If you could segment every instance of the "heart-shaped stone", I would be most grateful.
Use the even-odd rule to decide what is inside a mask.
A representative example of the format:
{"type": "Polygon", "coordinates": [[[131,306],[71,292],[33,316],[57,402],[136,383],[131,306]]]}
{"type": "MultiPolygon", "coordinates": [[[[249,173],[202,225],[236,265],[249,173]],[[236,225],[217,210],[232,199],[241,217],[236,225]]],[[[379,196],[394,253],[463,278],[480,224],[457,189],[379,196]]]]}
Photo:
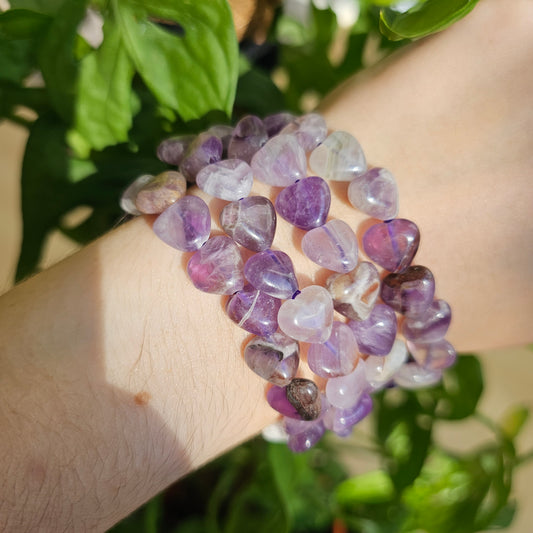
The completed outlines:
{"type": "Polygon", "coordinates": [[[428,309],[420,316],[416,318],[406,318],[402,325],[402,332],[406,339],[410,341],[424,343],[435,342],[443,339],[447,332],[451,321],[451,310],[449,304],[441,298],[432,302],[428,309]]]}
{"type": "Polygon", "coordinates": [[[196,182],[199,187],[210,195],[220,199],[232,201],[248,196],[252,187],[253,181],[253,176],[251,168],[247,163],[238,159],[227,159],[209,165],[201,169],[196,176],[196,182]]]}
{"type": "Polygon", "coordinates": [[[294,136],[290,135],[281,134],[272,138],[259,150],[255,153],[250,164],[252,168],[254,176],[258,180],[271,185],[285,187],[292,184],[297,180],[305,177],[307,168],[307,164],[305,152],[294,136]]]}
{"type": "Polygon", "coordinates": [[[434,370],[441,370],[449,367],[453,365],[457,356],[456,351],[450,343],[444,339],[438,341],[429,343],[415,343],[408,341],[407,346],[409,351],[417,363],[421,366],[434,370]]]}
{"type": "Polygon", "coordinates": [[[343,409],[332,406],[329,407],[324,418],[324,426],[334,432],[339,436],[346,437],[350,435],[354,426],[371,412],[373,403],[370,394],[364,393],[356,404],[350,408],[343,409]]]}
{"type": "Polygon", "coordinates": [[[267,339],[259,337],[254,337],[246,346],[244,352],[244,359],[248,366],[257,374],[264,379],[280,387],[286,386],[295,375],[299,364],[299,346],[297,342],[289,337],[280,332],[276,332],[267,339]]]}
{"type": "Polygon", "coordinates": [[[227,204],[223,209],[220,216],[220,223],[225,232],[239,244],[253,251],[259,252],[270,248],[274,238],[277,220],[274,207],[270,200],[265,197],[259,196],[251,196],[227,204]]]}
{"type": "Polygon", "coordinates": [[[432,369],[423,367],[415,363],[405,363],[399,370],[394,377],[394,382],[401,387],[408,389],[416,389],[429,387],[439,382],[442,377],[442,369],[432,369]]]}
{"type": "Polygon", "coordinates": [[[392,379],[406,361],[408,352],[404,340],[396,339],[389,354],[385,356],[371,356],[366,359],[365,364],[365,372],[366,378],[370,386],[375,390],[382,388],[392,379]]]}
{"type": "Polygon", "coordinates": [[[257,253],[249,258],[244,267],[244,274],[248,281],[257,289],[276,298],[284,299],[291,298],[297,290],[298,286],[292,262],[288,255],[280,251],[267,250],[257,253]]]}
{"type": "Polygon", "coordinates": [[[361,262],[355,269],[348,273],[344,274],[337,273],[330,276],[326,283],[326,287],[332,296],[335,310],[347,317],[353,320],[365,320],[370,314],[379,294],[380,286],[380,281],[378,271],[372,263],[366,262],[361,262]]]}
{"type": "Polygon", "coordinates": [[[300,180],[282,190],[277,197],[275,201],[276,210],[281,216],[295,226],[305,230],[309,230],[321,226],[325,223],[329,212],[331,201],[331,195],[329,187],[323,179],[317,176],[312,176],[300,180]]]}
{"type": "Polygon", "coordinates": [[[281,330],[291,338],[305,342],[314,343],[318,343],[325,342],[329,337],[331,333],[333,320],[333,303],[331,297],[326,289],[319,286],[313,285],[305,288],[294,298],[283,303],[278,313],[278,323],[281,330]]]}
{"type": "Polygon", "coordinates": [[[343,221],[338,219],[334,219],[321,226],[313,229],[307,232],[302,239],[301,247],[304,253],[307,257],[319,265],[323,267],[337,272],[344,273],[350,272],[357,264],[358,249],[356,236],[350,226],[343,221]]]}
{"type": "Polygon", "coordinates": [[[328,379],[326,386],[326,395],[329,402],[335,407],[343,409],[348,409],[356,405],[363,394],[368,391],[369,386],[365,376],[365,361],[359,359],[354,371],[347,375],[328,379]]]}
{"type": "Polygon", "coordinates": [[[238,246],[229,236],[213,236],[199,250],[194,253],[187,265],[187,272],[194,285],[202,291],[215,294],[232,294],[244,288],[243,261],[238,246]]]}

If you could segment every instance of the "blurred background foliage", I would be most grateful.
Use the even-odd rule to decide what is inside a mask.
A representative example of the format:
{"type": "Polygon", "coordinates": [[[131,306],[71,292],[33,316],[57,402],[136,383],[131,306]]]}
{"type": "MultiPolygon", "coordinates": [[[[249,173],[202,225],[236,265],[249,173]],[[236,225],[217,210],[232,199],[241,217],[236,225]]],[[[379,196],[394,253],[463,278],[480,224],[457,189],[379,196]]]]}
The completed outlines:
{"type": "MultiPolygon", "coordinates": [[[[326,94],[346,78],[376,62],[404,44],[443,29],[472,10],[478,0],[287,0],[282,4],[257,0],[256,15],[272,7],[270,25],[256,21],[238,44],[227,0],[192,1],[178,0],[10,0],[10,8],[0,14],[0,120],[10,120],[29,129],[22,170],[23,239],[17,270],[17,280],[36,271],[47,234],[56,229],[80,243],[89,242],[121,221],[118,199],[125,186],[140,173],[156,174],[167,167],[155,158],[156,145],[169,135],[199,131],[215,123],[231,123],[248,112],[262,116],[285,109],[299,114],[314,108],[326,94]],[[82,206],[83,217],[70,216],[82,206]]],[[[518,453],[514,442],[527,418],[528,410],[517,405],[499,422],[488,419],[476,409],[484,384],[477,357],[465,354],[447,374],[441,387],[411,392],[388,389],[376,396],[370,433],[359,430],[346,441],[331,436],[306,454],[294,455],[282,445],[253,440],[232,451],[167,490],[114,528],[115,532],[234,532],[261,531],[393,533],[397,532],[462,533],[507,527],[513,519],[517,504],[510,498],[514,470],[530,458],[532,452],[518,453]],[[473,417],[492,431],[492,439],[482,446],[459,455],[440,446],[434,437],[435,428],[444,421],[459,421],[473,417]],[[372,455],[380,467],[353,477],[342,459],[354,454],[372,455]]]]}

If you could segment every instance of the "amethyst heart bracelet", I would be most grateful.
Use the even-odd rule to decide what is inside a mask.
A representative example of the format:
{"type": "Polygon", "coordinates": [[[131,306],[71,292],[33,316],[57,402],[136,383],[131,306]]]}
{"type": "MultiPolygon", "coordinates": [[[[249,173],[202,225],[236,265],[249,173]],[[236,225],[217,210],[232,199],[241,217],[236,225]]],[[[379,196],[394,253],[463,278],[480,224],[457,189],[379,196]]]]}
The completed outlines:
{"type": "Polygon", "coordinates": [[[443,370],[453,364],[457,353],[445,338],[451,319],[451,307],[443,300],[435,299],[435,280],[428,267],[412,264],[421,239],[417,225],[398,216],[398,192],[394,177],[386,168],[368,168],[359,142],[347,132],[337,131],[329,134],[324,118],[314,113],[298,117],[282,112],[263,119],[247,115],[234,126],[215,126],[197,136],[184,136],[167,139],[158,146],[158,158],[180,170],[168,170],[156,176],[141,175],[127,188],[121,199],[121,206],[129,215],[158,214],[152,229],[163,242],[181,251],[192,252],[186,270],[193,284],[204,292],[229,296],[226,306],[227,316],[239,326],[254,335],[244,349],[244,361],[257,374],[272,384],[267,393],[267,402],[283,416],[277,427],[292,450],[301,453],[314,445],[328,429],[343,437],[372,410],[371,393],[390,385],[412,388],[431,386],[441,379],[443,370]],[[305,232],[301,242],[302,252],[317,265],[332,272],[324,287],[316,284],[300,288],[291,258],[284,252],[272,249],[278,215],[305,232]],[[370,261],[359,261],[358,240],[349,223],[328,217],[331,200],[329,181],[348,181],[347,197],[352,206],[376,220],[362,236],[362,249],[370,261]],[[211,213],[202,198],[186,194],[187,181],[198,185],[205,193],[228,202],[221,211],[220,224],[226,235],[211,235],[211,213]],[[273,202],[263,196],[250,196],[254,179],[282,189],[273,202]],[[307,363],[316,380],[299,377],[300,343],[308,343],[307,363]],[[241,246],[254,253],[244,263],[241,246]]]}

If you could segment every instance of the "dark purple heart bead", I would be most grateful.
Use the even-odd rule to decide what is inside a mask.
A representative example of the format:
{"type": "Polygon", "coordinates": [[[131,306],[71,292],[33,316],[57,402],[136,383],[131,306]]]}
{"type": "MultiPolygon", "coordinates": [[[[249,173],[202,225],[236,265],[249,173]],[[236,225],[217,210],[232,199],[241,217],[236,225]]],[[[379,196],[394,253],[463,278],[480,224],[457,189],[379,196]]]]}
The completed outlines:
{"type": "Polygon", "coordinates": [[[276,332],[268,338],[254,337],[246,346],[244,352],[244,359],[248,366],[257,374],[264,379],[278,386],[282,387],[286,386],[295,375],[297,371],[299,363],[299,346],[297,342],[280,332],[276,332]]]}
{"type": "Polygon", "coordinates": [[[405,219],[394,219],[389,221],[373,225],[367,230],[363,236],[363,248],[366,254],[370,259],[390,272],[400,272],[409,266],[418,249],[420,239],[420,235],[417,225],[410,221],[405,219]]]}
{"type": "Polygon", "coordinates": [[[410,318],[414,318],[424,314],[431,304],[433,300],[435,289],[435,283],[433,275],[429,269],[423,266],[418,265],[409,267],[402,272],[397,274],[389,274],[382,281],[381,295],[382,300],[396,311],[410,318]]]}
{"type": "Polygon", "coordinates": [[[185,135],[181,136],[173,137],[164,140],[160,143],[157,149],[157,157],[162,161],[168,164],[179,166],[188,147],[196,137],[193,135],[185,135]]]}
{"type": "Polygon", "coordinates": [[[188,195],[181,198],[165,210],[158,216],[153,225],[153,230],[156,235],[167,244],[182,251],[194,251],[199,249],[208,239],[211,227],[211,220],[208,205],[200,198],[192,195],[188,195]]]}
{"type": "Polygon", "coordinates": [[[272,408],[277,411],[281,414],[287,417],[302,420],[302,419],[295,407],[291,404],[287,398],[286,387],[273,386],[268,390],[267,395],[267,401],[272,408]]]}
{"type": "Polygon", "coordinates": [[[345,409],[330,406],[325,415],[324,420],[324,424],[326,428],[334,432],[339,436],[344,437],[349,436],[352,432],[353,427],[370,413],[373,405],[371,396],[365,392],[356,404],[352,407],[345,409]]]}
{"type": "Polygon", "coordinates": [[[186,178],[190,182],[194,183],[197,175],[200,170],[206,166],[217,162],[221,160],[223,147],[220,138],[214,135],[204,132],[197,136],[193,142],[188,147],[184,155],[180,164],[180,171],[186,178]]]}
{"type": "Polygon", "coordinates": [[[253,287],[276,298],[286,299],[291,298],[298,289],[298,285],[294,271],[292,261],[288,255],[280,251],[266,250],[250,257],[246,263],[244,269],[245,276],[253,287]]]}
{"type": "Polygon", "coordinates": [[[229,203],[223,209],[220,216],[220,223],[225,232],[237,242],[246,248],[258,252],[263,251],[270,248],[274,238],[277,221],[277,219],[274,207],[270,200],[261,196],[252,196],[229,203]]]}
{"type": "Polygon", "coordinates": [[[242,289],[244,285],[243,262],[238,245],[230,238],[226,236],[214,236],[207,241],[190,259],[187,266],[187,272],[194,285],[202,291],[215,294],[232,294],[242,289]]]}
{"type": "Polygon", "coordinates": [[[273,334],[278,328],[277,315],[281,304],[280,300],[253,288],[252,286],[248,285],[241,290],[235,293],[228,301],[226,307],[226,311],[230,319],[235,322],[238,326],[253,334],[263,337],[267,337],[273,334]]]}
{"type": "Polygon", "coordinates": [[[235,127],[228,146],[228,157],[231,158],[241,159],[247,163],[250,163],[253,156],[268,140],[268,135],[265,127],[261,119],[253,115],[249,115],[242,118],[235,127]]]}
{"type": "Polygon", "coordinates": [[[372,355],[386,355],[390,353],[397,333],[397,320],[395,312],[389,306],[382,304],[376,304],[367,319],[360,321],[349,321],[348,324],[354,333],[360,353],[372,355]]]}
{"type": "MultiPolygon", "coordinates": [[[[296,433],[289,433],[289,431],[294,431],[291,424],[287,418],[286,430],[289,434],[287,445],[292,452],[299,453],[304,452],[316,445],[325,433],[325,427],[323,421],[313,422],[305,422],[306,426],[303,430],[296,433]]],[[[295,420],[294,422],[299,422],[295,420]]]]}
{"type": "Polygon", "coordinates": [[[305,230],[309,230],[323,225],[327,218],[331,202],[331,196],[329,187],[323,178],[312,176],[300,180],[293,184],[287,187],[279,193],[275,201],[275,207],[280,216],[281,216],[295,226],[305,230]]]}
{"type": "Polygon", "coordinates": [[[435,300],[423,314],[416,318],[406,318],[402,325],[402,333],[407,340],[419,343],[424,343],[435,342],[443,339],[447,332],[451,321],[451,309],[447,302],[443,300],[435,300]]]}

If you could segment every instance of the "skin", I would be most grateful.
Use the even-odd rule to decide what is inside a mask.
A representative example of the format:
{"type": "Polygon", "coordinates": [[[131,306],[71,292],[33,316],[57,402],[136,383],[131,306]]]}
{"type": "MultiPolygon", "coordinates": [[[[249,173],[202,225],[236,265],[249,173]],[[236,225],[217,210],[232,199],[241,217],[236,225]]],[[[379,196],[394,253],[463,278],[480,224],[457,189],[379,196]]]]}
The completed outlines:
{"type": "MultiPolygon", "coordinates": [[[[58,531],[105,530],[180,477],[255,434],[276,417],[265,401],[265,383],[248,369],[242,360],[242,349],[249,336],[225,317],[221,298],[197,291],[188,280],[184,269],[188,256],[168,247],[151,233],[151,220],[139,218],[121,226],[68,259],[14,288],[0,299],[0,466],[0,529],[7,531],[58,531]]],[[[437,294],[450,302],[455,316],[448,337],[461,351],[532,342],[530,320],[533,314],[528,292],[533,253],[529,219],[533,194],[528,178],[533,167],[532,43],[528,21],[533,17],[532,1],[483,0],[469,16],[445,32],[410,47],[364,75],[347,82],[328,98],[322,110],[331,129],[347,129],[359,138],[370,163],[392,169],[398,181],[401,203],[400,214],[418,222],[423,239],[416,261],[431,268],[437,281],[437,294]]],[[[302,233],[280,220],[274,246],[292,256],[301,285],[324,281],[325,273],[317,271],[298,249],[302,233]]],[[[333,185],[332,218],[341,218],[356,227],[366,218],[356,213],[346,201],[346,184],[333,185]]],[[[208,199],[216,219],[223,202],[208,199]]],[[[255,192],[274,197],[275,192],[257,184],[255,192]]]]}

